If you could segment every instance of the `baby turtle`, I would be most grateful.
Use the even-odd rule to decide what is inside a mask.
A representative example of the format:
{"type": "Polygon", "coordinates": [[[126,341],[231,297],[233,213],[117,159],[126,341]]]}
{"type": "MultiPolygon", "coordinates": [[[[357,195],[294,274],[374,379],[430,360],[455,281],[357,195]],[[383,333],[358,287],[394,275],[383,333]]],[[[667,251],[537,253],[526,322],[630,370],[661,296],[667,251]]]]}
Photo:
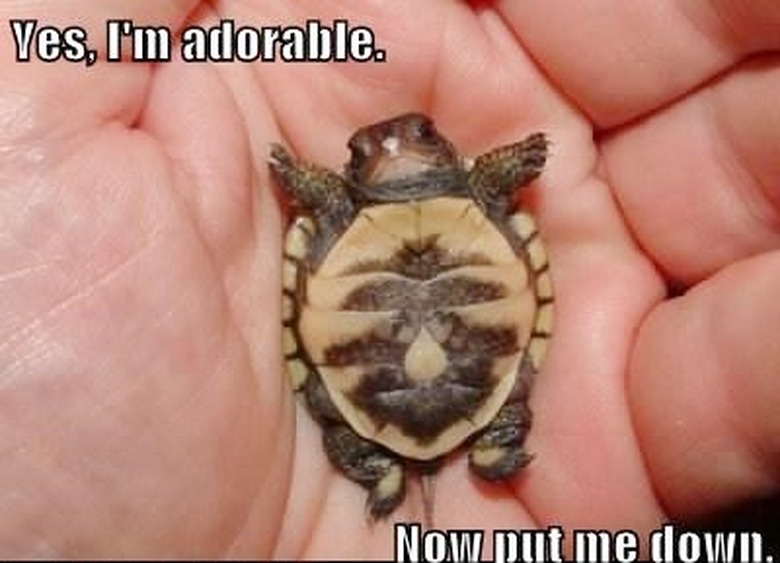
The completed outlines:
{"type": "MultiPolygon", "coordinates": [[[[467,164],[424,114],[409,113],[359,129],[347,143],[352,154],[343,174],[293,158],[278,144],[271,151],[270,168],[277,182],[293,200],[295,217],[286,235],[283,266],[283,353],[294,390],[301,392],[324,434],[324,449],[333,465],[368,490],[367,509],[373,520],[390,514],[404,498],[406,465],[423,474],[423,484],[437,470],[444,455],[467,442],[471,471],[490,482],[508,478],[532,459],[521,447],[532,422],[527,402],[531,380],[543,359],[552,326],[553,293],[547,258],[532,216],[518,208],[516,190],[538,176],[546,162],[548,141],[538,132],[517,143],[495,149],[467,164]]],[[[424,488],[426,515],[430,517],[430,498],[424,488]]]]}

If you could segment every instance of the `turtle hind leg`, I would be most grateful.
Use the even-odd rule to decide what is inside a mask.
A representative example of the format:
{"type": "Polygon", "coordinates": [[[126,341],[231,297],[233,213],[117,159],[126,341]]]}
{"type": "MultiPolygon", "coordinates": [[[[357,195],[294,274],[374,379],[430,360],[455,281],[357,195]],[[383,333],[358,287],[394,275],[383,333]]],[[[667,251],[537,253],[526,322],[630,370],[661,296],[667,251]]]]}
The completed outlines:
{"type": "Polygon", "coordinates": [[[509,478],[531,461],[533,455],[525,451],[522,445],[525,436],[530,427],[531,413],[526,405],[519,403],[507,403],[499,412],[496,418],[485,428],[480,436],[472,443],[469,454],[469,464],[471,471],[481,478],[491,482],[509,478]]]}
{"type": "Polygon", "coordinates": [[[522,447],[531,425],[532,414],[527,404],[531,381],[534,369],[527,355],[522,362],[515,387],[507,401],[490,424],[484,428],[470,447],[469,456],[470,470],[479,477],[488,481],[496,481],[509,478],[532,460],[533,456],[522,447]]]}
{"type": "Polygon", "coordinates": [[[376,520],[390,514],[405,498],[405,475],[404,468],[399,459],[390,452],[375,443],[361,437],[350,428],[333,402],[317,373],[310,373],[304,385],[303,390],[309,409],[322,428],[323,434],[323,446],[330,463],[339,470],[349,479],[359,484],[368,490],[366,508],[371,520],[376,520]]]}
{"type": "Polygon", "coordinates": [[[388,516],[405,498],[405,475],[403,466],[397,458],[376,444],[359,436],[348,425],[336,424],[324,428],[323,438],[325,451],[331,463],[345,474],[347,478],[356,482],[368,490],[366,509],[372,521],[388,516]]]}

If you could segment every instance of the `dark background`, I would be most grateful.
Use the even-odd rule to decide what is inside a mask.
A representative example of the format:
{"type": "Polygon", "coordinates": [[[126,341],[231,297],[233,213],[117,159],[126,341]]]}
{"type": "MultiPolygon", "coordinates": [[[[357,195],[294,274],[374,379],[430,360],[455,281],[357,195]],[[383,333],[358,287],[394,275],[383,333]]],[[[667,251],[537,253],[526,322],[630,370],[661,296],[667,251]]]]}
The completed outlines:
{"type": "Polygon", "coordinates": [[[780,494],[763,499],[747,502],[709,516],[681,527],[695,531],[730,531],[759,532],[763,535],[764,557],[771,555],[776,563],[780,563],[780,494]]]}

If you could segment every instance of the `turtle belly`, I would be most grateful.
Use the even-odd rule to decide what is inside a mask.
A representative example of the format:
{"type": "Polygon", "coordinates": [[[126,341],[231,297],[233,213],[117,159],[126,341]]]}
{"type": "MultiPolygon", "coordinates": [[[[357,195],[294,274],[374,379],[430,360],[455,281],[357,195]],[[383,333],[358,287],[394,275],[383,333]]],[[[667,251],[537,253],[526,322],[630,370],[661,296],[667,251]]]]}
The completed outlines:
{"type": "Polygon", "coordinates": [[[527,264],[517,255],[503,235],[469,199],[438,198],[419,202],[380,205],[364,209],[306,283],[304,303],[300,313],[298,333],[310,359],[338,409],[356,432],[408,458],[431,459],[450,451],[493,419],[513,388],[519,365],[528,344],[537,306],[529,280],[527,264]]]}

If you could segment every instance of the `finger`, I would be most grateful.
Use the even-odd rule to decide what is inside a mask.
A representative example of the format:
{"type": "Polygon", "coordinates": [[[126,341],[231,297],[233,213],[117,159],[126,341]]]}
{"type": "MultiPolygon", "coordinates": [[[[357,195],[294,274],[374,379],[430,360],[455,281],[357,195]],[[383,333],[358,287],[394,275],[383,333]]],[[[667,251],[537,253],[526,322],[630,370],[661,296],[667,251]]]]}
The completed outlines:
{"type": "Polygon", "coordinates": [[[520,475],[516,491],[538,523],[560,523],[569,528],[611,528],[626,527],[637,530],[651,529],[660,520],[660,511],[653,496],[632,427],[625,391],[625,366],[635,331],[649,308],[662,297],[663,287],[651,264],[631,242],[608,190],[600,181],[589,181],[558,195],[567,202],[549,206],[543,218],[556,297],[554,333],[545,363],[535,382],[531,397],[534,420],[526,448],[537,457],[520,475]]]}
{"type": "Polygon", "coordinates": [[[724,79],[649,119],[619,133],[603,145],[605,169],[627,220],[640,244],[669,276],[686,284],[695,283],[735,260],[777,247],[780,242],[780,167],[776,148],[780,142],[780,114],[777,110],[777,93],[780,86],[780,57],[769,57],[745,65],[724,79]]]}
{"type": "Polygon", "coordinates": [[[738,0],[719,0],[712,2],[702,0],[647,2],[573,2],[558,0],[538,2],[507,2],[502,12],[529,51],[558,86],[602,127],[624,122],[665,104],[710,79],[747,54],[780,47],[780,4],[769,2],[742,2],[738,0]]]}
{"type": "Polygon", "coordinates": [[[656,490],[673,516],[688,517],[752,496],[778,490],[780,483],[780,417],[777,405],[780,400],[780,350],[777,346],[777,328],[780,324],[780,253],[776,251],[734,265],[701,284],[684,296],[661,305],[648,318],[639,334],[632,358],[629,391],[637,431],[656,490]]]}

